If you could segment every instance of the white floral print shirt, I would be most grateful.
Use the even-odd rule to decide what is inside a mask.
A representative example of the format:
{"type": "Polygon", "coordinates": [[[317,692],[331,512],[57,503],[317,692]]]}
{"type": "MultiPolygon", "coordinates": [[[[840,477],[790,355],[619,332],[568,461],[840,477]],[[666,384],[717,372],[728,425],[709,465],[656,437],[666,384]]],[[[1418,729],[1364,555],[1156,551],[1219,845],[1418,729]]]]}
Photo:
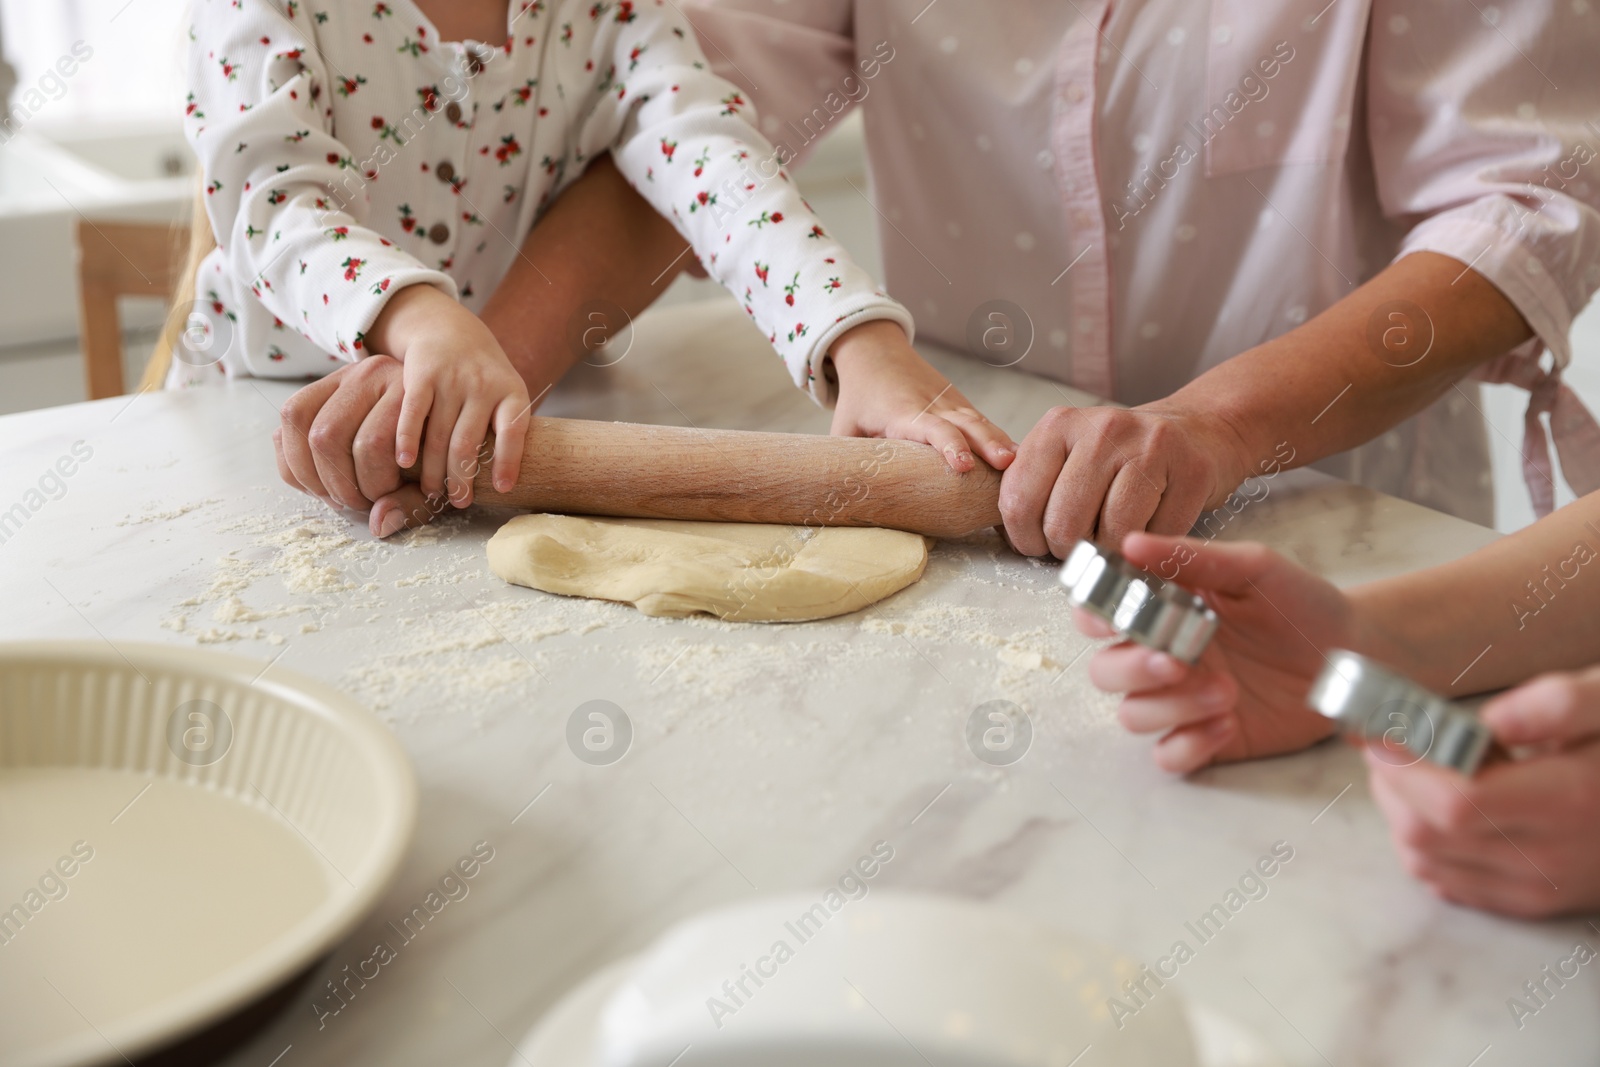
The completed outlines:
{"type": "Polygon", "coordinates": [[[774,148],[751,126],[752,110],[740,90],[710,72],[693,34],[674,5],[657,0],[543,0],[511,3],[504,43],[444,42],[412,1],[197,0],[191,33],[187,134],[202,164],[207,213],[219,246],[201,265],[190,326],[208,335],[197,352],[180,348],[169,383],[193,385],[225,374],[285,378],[322,375],[367,353],[364,336],[390,296],[406,285],[433,284],[478,311],[509,268],[540,211],[598,155],[609,150],[621,172],[688,240],[709,274],[738,296],[800,385],[826,404],[834,398],[819,365],[840,333],[865,320],[890,318],[911,333],[911,318],[830,237],[792,184],[774,148]]]}

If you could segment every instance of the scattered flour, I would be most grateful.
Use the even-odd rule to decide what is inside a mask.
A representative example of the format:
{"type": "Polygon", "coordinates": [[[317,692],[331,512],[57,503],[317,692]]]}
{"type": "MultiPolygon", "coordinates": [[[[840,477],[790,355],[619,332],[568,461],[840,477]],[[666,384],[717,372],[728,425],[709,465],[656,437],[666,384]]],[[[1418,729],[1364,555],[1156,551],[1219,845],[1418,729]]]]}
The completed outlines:
{"type": "MultiPolygon", "coordinates": [[[[351,575],[373,567],[379,551],[389,547],[358,543],[349,533],[349,524],[339,517],[296,510],[286,515],[265,512],[225,521],[216,528],[219,533],[244,537],[248,542],[215,558],[209,582],[201,591],[176,603],[174,612],[160,624],[173,632],[187,633],[200,643],[260,640],[282,645],[285,636],[258,626],[243,629],[241,625],[294,616],[319,615],[327,608],[327,594],[348,594],[359,587],[351,575]],[[292,596],[286,604],[281,593],[266,593],[267,600],[279,602],[269,608],[253,605],[244,598],[273,578],[292,596]],[[200,629],[191,626],[192,616],[209,608],[210,621],[221,625],[200,629]]],[[[320,630],[320,620],[300,624],[302,634],[320,630]]]]}
{"type": "Polygon", "coordinates": [[[1065,612],[1060,612],[1055,625],[1004,634],[996,632],[1000,625],[998,610],[938,603],[924,605],[900,618],[869,617],[859,624],[862,631],[945,643],[960,642],[992,651],[1000,667],[996,676],[996,688],[1008,691],[1036,689],[1035,680],[1028,677],[1029,672],[1043,672],[1054,681],[1070,664],[1057,660],[1067,650],[1069,660],[1092,643],[1072,629],[1065,612]]]}
{"type": "Polygon", "coordinates": [[[265,610],[259,610],[248,607],[236,594],[232,594],[224,601],[218,604],[213,613],[214,621],[229,623],[257,622],[272,618],[277,618],[300,613],[306,609],[300,606],[265,610]]]}
{"type": "Polygon", "coordinates": [[[268,537],[265,543],[281,549],[272,569],[282,576],[286,586],[293,592],[308,593],[339,592],[358,588],[358,584],[347,577],[329,558],[335,551],[355,544],[354,539],[342,531],[328,529],[328,521],[323,520],[301,525],[268,537]]]}
{"type": "Polygon", "coordinates": [[[449,512],[433,525],[381,542],[368,539],[345,517],[279,501],[214,525],[228,547],[211,562],[200,592],[177,602],[161,625],[200,644],[258,641],[275,646],[315,640],[347,663],[338,683],[358,700],[388,716],[485,715],[491,710],[531,710],[555,679],[570,683],[575,672],[641,688],[669,731],[679,721],[708,723],[740,714],[754,702],[799,709],[822,693],[847,695],[863,678],[888,675],[905,684],[906,692],[960,705],[1003,696],[1029,708],[1062,706],[1085,683],[1066,681],[1092,643],[1076,633],[1051,575],[1012,565],[994,536],[937,546],[924,581],[854,616],[805,624],[749,625],[700,616],[677,620],[648,618],[628,607],[504,586],[487,571],[483,546],[498,517],[449,512]]]}
{"type": "Polygon", "coordinates": [[[220,499],[214,498],[190,503],[178,507],[159,511],[148,511],[135,516],[128,516],[113,524],[118,527],[135,526],[155,522],[171,521],[204,507],[220,503],[220,499]]]}

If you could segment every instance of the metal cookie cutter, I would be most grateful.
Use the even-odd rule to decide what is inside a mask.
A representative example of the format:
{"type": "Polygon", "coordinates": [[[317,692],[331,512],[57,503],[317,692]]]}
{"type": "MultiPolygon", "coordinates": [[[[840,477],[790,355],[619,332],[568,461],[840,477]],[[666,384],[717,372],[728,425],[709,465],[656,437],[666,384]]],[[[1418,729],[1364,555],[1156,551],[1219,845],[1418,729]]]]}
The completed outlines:
{"type": "Polygon", "coordinates": [[[1469,776],[1477,770],[1492,742],[1491,732],[1476,716],[1371,660],[1347,650],[1332,650],[1327,656],[1327,664],[1308,691],[1307,706],[1336,721],[1341,732],[1361,738],[1399,744],[1413,755],[1469,776]]]}
{"type": "Polygon", "coordinates": [[[1084,608],[1108,622],[1123,636],[1193,665],[1209,642],[1219,624],[1216,614],[1202,598],[1128,563],[1120,553],[1080,540],[1059,569],[1059,579],[1074,606],[1084,608]]]}

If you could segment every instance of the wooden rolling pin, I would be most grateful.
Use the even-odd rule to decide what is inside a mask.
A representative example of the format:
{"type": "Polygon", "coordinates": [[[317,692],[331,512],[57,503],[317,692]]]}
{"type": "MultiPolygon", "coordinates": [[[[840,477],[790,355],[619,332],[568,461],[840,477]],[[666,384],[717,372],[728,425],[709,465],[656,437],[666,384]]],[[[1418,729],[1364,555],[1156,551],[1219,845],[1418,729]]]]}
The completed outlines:
{"type": "Polygon", "coordinates": [[[691,428],[532,417],[517,486],[506,494],[494,491],[487,461],[474,478],[476,502],[567,514],[828,526],[873,526],[899,529],[936,537],[957,537],[1000,523],[998,503],[1000,474],[975,456],[975,470],[962,475],[949,470],[943,455],[931,446],[907,441],[691,428]]]}

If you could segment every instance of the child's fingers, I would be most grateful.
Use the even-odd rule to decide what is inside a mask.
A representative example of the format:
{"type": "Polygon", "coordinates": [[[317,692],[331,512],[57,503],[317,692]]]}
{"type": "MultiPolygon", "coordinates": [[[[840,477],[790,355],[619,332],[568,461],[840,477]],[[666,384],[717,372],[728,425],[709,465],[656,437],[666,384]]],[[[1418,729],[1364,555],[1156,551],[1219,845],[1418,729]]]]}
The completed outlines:
{"type": "Polygon", "coordinates": [[[1421,819],[1442,832],[1461,838],[1500,839],[1504,833],[1520,836],[1543,821],[1563,791],[1559,776],[1550,773],[1551,757],[1527,760],[1521,784],[1513,779],[1513,787],[1530,783],[1534,788],[1507,790],[1502,784],[1508,769],[1523,761],[1486,767],[1476,778],[1465,779],[1453,770],[1424,761],[1409,752],[1396,753],[1368,743],[1363,753],[1372,779],[1382,778],[1395,798],[1404,802],[1421,819]]]}
{"type": "Polygon", "coordinates": [[[902,433],[891,433],[890,436],[900,437],[929,444],[939,450],[952,470],[962,473],[972,470],[974,465],[971,450],[966,438],[956,426],[942,417],[924,413],[907,426],[902,433]]]}
{"type": "Polygon", "coordinates": [[[431,498],[445,495],[451,437],[462,407],[453,398],[436,395],[429,410],[424,433],[422,456],[422,485],[424,493],[431,498]]]}
{"type": "Polygon", "coordinates": [[[1090,660],[1088,672],[1091,683],[1103,691],[1124,693],[1160,690],[1175,685],[1189,676],[1190,670],[1187,666],[1170,655],[1132,642],[1125,642],[1097,652],[1090,660]]]}
{"type": "Polygon", "coordinates": [[[1574,743],[1600,735],[1600,670],[1591,669],[1580,673],[1544,674],[1497,697],[1484,706],[1482,717],[1503,744],[1522,745],[1554,741],[1574,743]]]}
{"type": "Polygon", "coordinates": [[[446,487],[451,503],[458,508],[469,507],[473,499],[473,483],[481,464],[480,456],[493,412],[488,405],[480,401],[470,401],[462,410],[456,421],[449,448],[449,468],[446,487]]]}
{"type": "Polygon", "coordinates": [[[1118,718],[1123,727],[1133,733],[1154,733],[1201,723],[1226,714],[1236,701],[1236,688],[1227,677],[1209,674],[1196,674],[1170,687],[1133,694],[1126,697],[1118,708],[1118,718]]]}
{"type": "Polygon", "coordinates": [[[530,424],[529,407],[524,396],[508,396],[496,407],[494,422],[496,438],[493,462],[493,484],[497,492],[509,492],[515,485],[522,462],[526,436],[530,424]]]}
{"type": "Polygon", "coordinates": [[[960,429],[971,446],[990,466],[998,470],[1004,470],[1015,458],[1017,445],[1007,433],[992,423],[978,411],[968,408],[959,408],[942,413],[943,417],[960,429]]]}
{"type": "Polygon", "coordinates": [[[1554,889],[1531,868],[1510,876],[1501,871],[1485,872],[1437,861],[1409,851],[1400,851],[1400,858],[1408,873],[1422,882],[1440,898],[1459,905],[1525,919],[1542,919],[1561,914],[1567,907],[1558,890],[1554,889]]]}
{"type": "Polygon", "coordinates": [[[395,453],[397,462],[403,469],[415,463],[422,444],[426,420],[434,399],[434,392],[430,384],[421,381],[413,387],[407,387],[404,391],[395,438],[395,453]]]}
{"type": "Polygon", "coordinates": [[[1211,763],[1233,736],[1237,728],[1237,720],[1231,716],[1218,716],[1212,719],[1173,730],[1156,743],[1152,754],[1158,766],[1171,773],[1187,774],[1200,769],[1211,763]]]}
{"type": "Polygon", "coordinates": [[[1374,799],[1389,825],[1391,836],[1398,848],[1429,856],[1441,861],[1490,870],[1506,866],[1504,852],[1515,856],[1514,845],[1498,833],[1491,836],[1451,834],[1438,828],[1425,819],[1394,788],[1385,776],[1373,775],[1369,777],[1369,786],[1374,799]]]}
{"type": "Polygon", "coordinates": [[[1114,636],[1117,632],[1113,626],[1102,618],[1082,608],[1074,608],[1072,612],[1073,623],[1080,633],[1093,638],[1106,638],[1114,636]]]}

